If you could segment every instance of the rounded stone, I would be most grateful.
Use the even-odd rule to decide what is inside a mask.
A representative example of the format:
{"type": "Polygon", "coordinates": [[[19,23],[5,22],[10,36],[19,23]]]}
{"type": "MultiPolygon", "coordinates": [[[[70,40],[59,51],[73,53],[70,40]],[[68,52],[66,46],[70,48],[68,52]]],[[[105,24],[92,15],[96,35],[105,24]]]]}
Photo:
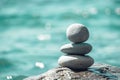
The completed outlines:
{"type": "Polygon", "coordinates": [[[86,69],[91,66],[94,62],[93,58],[92,58],[89,56],[85,56],[71,55],[64,55],[66,56],[61,56],[58,61],[58,64],[63,67],[67,67],[71,69],[77,70],[78,69],[82,70],[86,69]]]}
{"type": "Polygon", "coordinates": [[[61,47],[60,50],[64,53],[74,55],[83,55],[88,53],[92,50],[92,46],[90,44],[86,43],[78,43],[80,44],[73,43],[69,43],[71,44],[66,44],[61,47]]]}
{"type": "Polygon", "coordinates": [[[87,28],[83,25],[81,24],[76,23],[71,25],[67,28],[66,35],[70,41],[71,41],[75,43],[83,42],[87,40],[88,40],[89,36],[89,32],[87,28]]]}

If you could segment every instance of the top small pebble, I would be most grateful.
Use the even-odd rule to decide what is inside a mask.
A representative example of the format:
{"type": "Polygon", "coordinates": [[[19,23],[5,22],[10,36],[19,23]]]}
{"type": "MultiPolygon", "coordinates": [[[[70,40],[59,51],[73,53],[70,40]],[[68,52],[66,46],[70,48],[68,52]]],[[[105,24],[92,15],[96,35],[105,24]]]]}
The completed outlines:
{"type": "Polygon", "coordinates": [[[66,35],[67,36],[69,40],[75,43],[79,43],[84,42],[89,38],[89,32],[87,28],[82,24],[80,24],[76,23],[71,25],[67,28],[66,35]]]}

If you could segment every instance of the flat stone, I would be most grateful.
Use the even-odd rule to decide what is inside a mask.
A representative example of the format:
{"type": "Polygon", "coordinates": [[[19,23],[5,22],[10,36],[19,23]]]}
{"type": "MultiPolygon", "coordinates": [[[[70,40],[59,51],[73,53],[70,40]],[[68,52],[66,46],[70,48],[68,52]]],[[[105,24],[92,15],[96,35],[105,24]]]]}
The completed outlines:
{"type": "Polygon", "coordinates": [[[86,41],[89,37],[89,32],[87,28],[83,25],[81,24],[76,23],[71,25],[67,28],[66,34],[69,40],[75,43],[82,42],[86,41]]]}
{"type": "Polygon", "coordinates": [[[63,67],[67,67],[74,70],[79,70],[77,69],[82,70],[86,69],[91,66],[94,62],[93,58],[92,58],[89,56],[85,56],[71,55],[64,55],[66,56],[61,56],[58,61],[58,64],[63,67]]]}
{"type": "Polygon", "coordinates": [[[86,43],[81,43],[77,44],[73,43],[69,43],[71,44],[66,44],[61,47],[60,49],[63,53],[70,54],[76,55],[74,54],[79,55],[83,55],[88,53],[92,50],[92,46],[90,44],[86,43]]]}

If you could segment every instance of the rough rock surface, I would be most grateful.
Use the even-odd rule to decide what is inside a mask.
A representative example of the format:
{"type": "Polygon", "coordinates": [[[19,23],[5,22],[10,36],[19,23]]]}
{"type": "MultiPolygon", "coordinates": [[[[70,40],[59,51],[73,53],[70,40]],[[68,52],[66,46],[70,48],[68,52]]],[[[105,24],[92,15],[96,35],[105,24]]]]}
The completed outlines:
{"type": "Polygon", "coordinates": [[[36,76],[29,77],[23,80],[120,80],[120,68],[106,64],[95,64],[87,70],[81,71],[75,70],[77,71],[73,71],[68,68],[64,67],[60,67],[53,69],[52,69],[45,73],[40,75],[36,76]]]}

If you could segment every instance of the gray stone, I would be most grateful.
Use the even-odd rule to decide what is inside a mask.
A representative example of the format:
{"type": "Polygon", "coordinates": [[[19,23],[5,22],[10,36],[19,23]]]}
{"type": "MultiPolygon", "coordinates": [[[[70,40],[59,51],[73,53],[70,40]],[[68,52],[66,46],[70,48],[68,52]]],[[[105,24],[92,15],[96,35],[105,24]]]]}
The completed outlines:
{"type": "Polygon", "coordinates": [[[91,66],[94,62],[93,58],[92,58],[89,56],[85,56],[71,55],[64,55],[66,56],[61,56],[58,61],[58,64],[63,67],[67,67],[71,69],[77,70],[78,69],[82,70],[86,69],[91,66]]]}
{"type": "Polygon", "coordinates": [[[64,53],[75,55],[83,55],[88,53],[92,50],[92,46],[90,44],[86,43],[80,43],[78,44],[73,43],[69,44],[66,44],[61,47],[60,50],[64,53]]]}
{"type": "Polygon", "coordinates": [[[75,71],[71,70],[68,68],[64,67],[60,67],[52,69],[42,74],[35,76],[31,76],[27,78],[23,79],[26,80],[120,80],[120,68],[116,67],[117,66],[113,66],[106,64],[95,64],[88,69],[89,70],[81,71],[75,71]]]}
{"type": "Polygon", "coordinates": [[[84,25],[76,23],[77,24],[74,24],[70,25],[67,29],[66,34],[69,40],[75,43],[82,42],[86,41],[89,37],[89,31],[88,30],[84,25]]]}

